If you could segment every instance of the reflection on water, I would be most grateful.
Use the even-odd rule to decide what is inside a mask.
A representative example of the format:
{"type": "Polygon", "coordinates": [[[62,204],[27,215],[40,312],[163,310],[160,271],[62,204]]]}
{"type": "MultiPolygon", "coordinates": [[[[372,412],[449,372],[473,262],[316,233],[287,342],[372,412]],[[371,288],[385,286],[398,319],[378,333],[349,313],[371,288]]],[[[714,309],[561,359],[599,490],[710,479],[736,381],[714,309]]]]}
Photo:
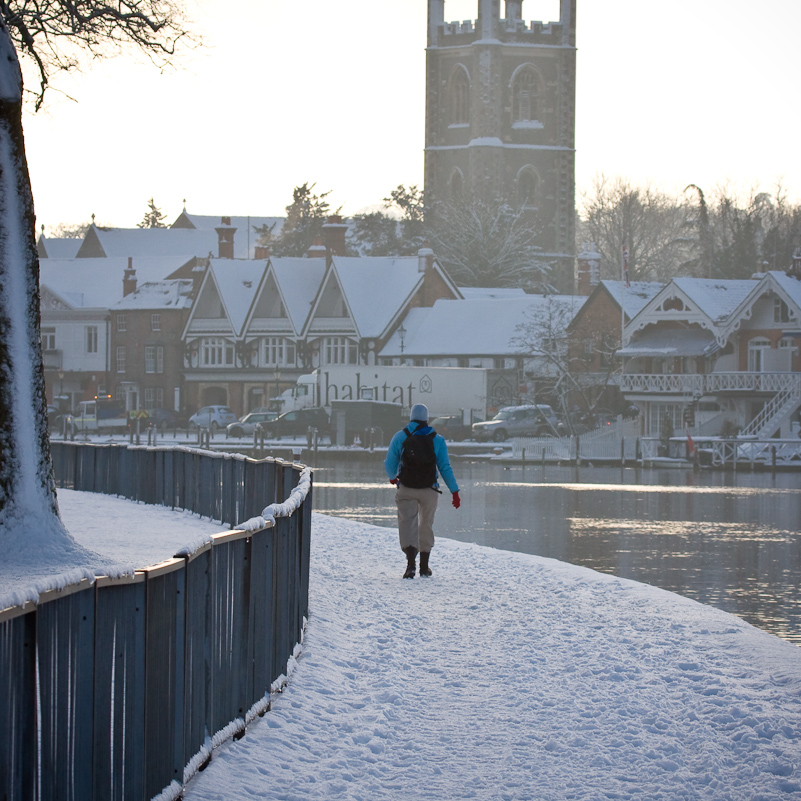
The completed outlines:
{"type": "MultiPolygon", "coordinates": [[[[801,473],[726,473],[608,468],[508,467],[496,464],[458,461],[454,466],[461,487],[462,507],[458,512],[443,500],[437,513],[436,534],[502,549],[537,554],[649,583],[731,612],[775,634],[801,644],[801,604],[799,600],[801,556],[801,473]]],[[[314,507],[318,511],[387,527],[395,527],[394,489],[384,479],[380,460],[374,457],[355,462],[320,461],[315,469],[314,507]]]]}

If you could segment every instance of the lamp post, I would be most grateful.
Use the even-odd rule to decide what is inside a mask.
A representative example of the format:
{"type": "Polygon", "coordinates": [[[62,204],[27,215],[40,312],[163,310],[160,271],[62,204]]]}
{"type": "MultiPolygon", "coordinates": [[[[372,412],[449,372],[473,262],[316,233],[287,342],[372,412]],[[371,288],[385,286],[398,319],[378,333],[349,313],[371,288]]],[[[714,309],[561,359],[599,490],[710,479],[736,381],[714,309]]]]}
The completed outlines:
{"type": "Polygon", "coordinates": [[[405,347],[405,337],[407,332],[402,323],[397,331],[400,338],[400,350],[403,354],[405,347]]]}

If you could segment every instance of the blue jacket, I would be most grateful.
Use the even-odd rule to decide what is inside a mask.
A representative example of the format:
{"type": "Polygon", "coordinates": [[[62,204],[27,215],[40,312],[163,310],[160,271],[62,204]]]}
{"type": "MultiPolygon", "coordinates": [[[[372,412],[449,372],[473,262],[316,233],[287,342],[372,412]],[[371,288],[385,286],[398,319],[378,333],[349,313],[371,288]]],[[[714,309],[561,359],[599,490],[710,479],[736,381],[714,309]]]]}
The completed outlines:
{"type": "MultiPolygon", "coordinates": [[[[443,437],[437,433],[434,439],[434,448],[438,472],[444,481],[451,493],[458,492],[459,488],[454,476],[450,463],[446,443],[443,437]]],[[[394,435],[390,443],[385,462],[385,470],[390,480],[398,477],[402,448],[407,436],[404,429],[394,435]]],[[[426,435],[434,430],[428,425],[412,421],[406,426],[415,435],[426,435]]],[[[439,484],[435,482],[434,487],[438,488],[439,484]]]]}

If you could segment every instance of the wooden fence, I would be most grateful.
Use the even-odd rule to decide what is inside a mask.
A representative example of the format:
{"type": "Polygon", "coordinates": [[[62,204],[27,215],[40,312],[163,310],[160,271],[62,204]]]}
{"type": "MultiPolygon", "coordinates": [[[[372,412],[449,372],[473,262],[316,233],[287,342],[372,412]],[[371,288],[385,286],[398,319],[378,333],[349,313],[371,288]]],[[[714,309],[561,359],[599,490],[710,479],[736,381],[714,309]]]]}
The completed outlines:
{"type": "Polygon", "coordinates": [[[271,690],[280,679],[301,637],[307,612],[312,497],[310,471],[279,460],[261,460],[189,450],[52,442],[55,475],[58,486],[112,494],[196,512],[229,525],[262,514],[263,506],[292,499],[243,529],[220,533],[198,548],[123,577],[99,577],[39,595],[39,600],[0,613],[0,801],[119,801],[178,798],[186,781],[211,758],[212,746],[224,738],[241,736],[250,720],[268,709],[271,690]]]}

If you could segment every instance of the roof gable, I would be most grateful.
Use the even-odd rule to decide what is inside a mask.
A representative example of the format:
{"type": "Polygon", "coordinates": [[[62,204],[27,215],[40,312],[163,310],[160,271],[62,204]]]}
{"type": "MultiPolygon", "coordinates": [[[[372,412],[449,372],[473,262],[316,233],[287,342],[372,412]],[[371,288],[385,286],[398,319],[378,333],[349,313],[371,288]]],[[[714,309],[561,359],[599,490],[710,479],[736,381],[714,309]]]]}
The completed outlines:
{"type": "Polygon", "coordinates": [[[270,259],[270,265],[295,331],[299,333],[304,329],[326,273],[326,265],[323,259],[283,257],[270,259]]]}
{"type": "Polygon", "coordinates": [[[169,257],[182,256],[186,258],[193,257],[204,257],[217,253],[219,246],[218,235],[213,231],[186,229],[156,228],[128,229],[117,228],[103,229],[93,225],[89,229],[76,255],[77,258],[102,257],[169,257]]]}

